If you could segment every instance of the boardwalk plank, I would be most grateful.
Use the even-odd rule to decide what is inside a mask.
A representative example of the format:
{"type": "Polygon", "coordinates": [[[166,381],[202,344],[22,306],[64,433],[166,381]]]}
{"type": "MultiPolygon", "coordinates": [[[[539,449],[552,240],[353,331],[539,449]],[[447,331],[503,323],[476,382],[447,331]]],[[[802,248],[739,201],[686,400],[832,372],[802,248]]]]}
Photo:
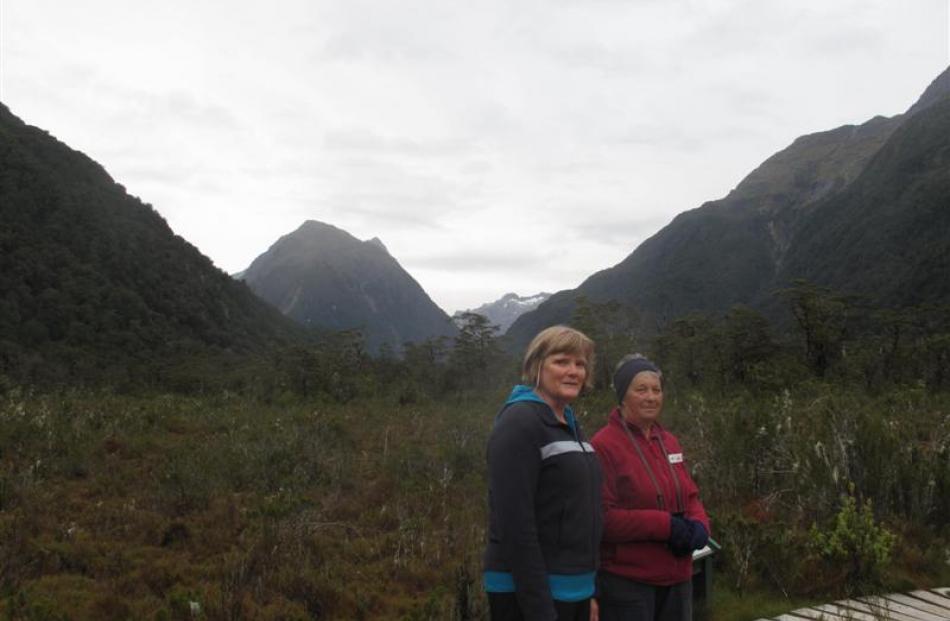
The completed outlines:
{"type": "Polygon", "coordinates": [[[790,613],[808,619],[820,621],[842,621],[846,618],[833,613],[829,611],[822,611],[816,608],[803,608],[794,610],[790,613]]]}
{"type": "Polygon", "coordinates": [[[893,621],[918,621],[915,617],[907,615],[897,611],[884,609],[872,606],[864,602],[856,600],[843,600],[835,603],[836,604],[857,610],[872,615],[877,619],[893,621]]]}
{"type": "Polygon", "coordinates": [[[861,612],[835,604],[829,604],[817,607],[818,610],[827,610],[833,612],[839,616],[849,620],[850,621],[879,621],[881,618],[866,612],[861,612]]]}
{"type": "Polygon", "coordinates": [[[935,615],[909,606],[903,603],[897,602],[878,596],[858,598],[872,606],[903,614],[921,621],[946,621],[945,617],[935,615]]]}
{"type": "Polygon", "coordinates": [[[879,619],[867,613],[857,611],[840,606],[836,604],[828,604],[815,608],[819,610],[831,612],[849,621],[879,621],[879,619]]]}
{"type": "Polygon", "coordinates": [[[755,621],[950,621],[950,587],[942,587],[929,590],[919,590],[904,594],[898,593],[847,600],[842,600],[826,605],[797,609],[771,619],[759,619],[755,621]]]}
{"type": "Polygon", "coordinates": [[[909,595],[919,598],[936,605],[950,609],[950,598],[945,597],[936,593],[920,590],[922,591],[913,591],[909,595]]]}
{"type": "Polygon", "coordinates": [[[950,619],[950,608],[945,608],[911,596],[903,594],[892,594],[884,596],[888,599],[893,600],[929,613],[940,619],[950,619]]]}

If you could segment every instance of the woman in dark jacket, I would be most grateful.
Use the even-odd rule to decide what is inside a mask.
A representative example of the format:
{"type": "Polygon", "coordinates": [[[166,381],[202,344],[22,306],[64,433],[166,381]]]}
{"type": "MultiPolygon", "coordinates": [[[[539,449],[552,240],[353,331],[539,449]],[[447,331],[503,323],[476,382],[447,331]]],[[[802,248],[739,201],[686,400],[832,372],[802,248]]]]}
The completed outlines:
{"type": "Polygon", "coordinates": [[[591,598],[594,592],[600,539],[602,531],[599,464],[570,407],[592,377],[593,343],[582,333],[561,325],[539,332],[527,349],[522,368],[523,385],[516,386],[496,418],[488,443],[489,503],[490,514],[489,539],[484,558],[484,580],[493,621],[589,621],[591,598]]]}
{"type": "Polygon", "coordinates": [[[689,621],[691,617],[692,552],[706,546],[709,534],[709,520],[699,497],[698,489],[689,473],[682,449],[676,437],[659,424],[663,401],[662,377],[659,369],[643,356],[633,355],[624,358],[616,369],[613,382],[619,405],[609,415],[608,424],[591,439],[603,471],[602,492],[605,528],[601,552],[602,559],[598,597],[601,621],[689,621]]]}

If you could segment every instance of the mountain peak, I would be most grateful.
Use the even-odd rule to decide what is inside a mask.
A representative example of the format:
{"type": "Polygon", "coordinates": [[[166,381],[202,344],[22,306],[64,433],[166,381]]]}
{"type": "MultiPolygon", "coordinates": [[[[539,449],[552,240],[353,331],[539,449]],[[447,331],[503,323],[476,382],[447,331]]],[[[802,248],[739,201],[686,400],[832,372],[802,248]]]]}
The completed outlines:
{"type": "Polygon", "coordinates": [[[950,95],[950,66],[948,66],[941,74],[934,79],[917,101],[907,112],[909,116],[934,104],[936,102],[950,95]]]}
{"type": "Polygon", "coordinates": [[[315,237],[332,236],[353,239],[357,239],[346,231],[330,224],[311,219],[304,222],[293,232],[289,236],[298,236],[305,235],[309,237],[315,237]]]}
{"type": "Polygon", "coordinates": [[[455,315],[456,319],[464,312],[473,312],[487,317],[492,324],[498,325],[501,333],[505,332],[519,316],[534,309],[549,298],[552,294],[544,292],[529,296],[521,296],[513,292],[508,292],[499,299],[493,302],[486,303],[476,308],[465,311],[458,311],[455,315]]]}
{"type": "Polygon", "coordinates": [[[295,231],[282,237],[281,240],[292,240],[308,244],[321,243],[342,243],[348,245],[360,243],[381,249],[389,255],[388,249],[381,240],[377,237],[362,241],[346,231],[331,224],[316,220],[310,219],[302,223],[295,231]]]}
{"type": "Polygon", "coordinates": [[[381,249],[388,254],[388,250],[381,240],[377,236],[363,242],[371,246],[375,246],[381,249]]]}
{"type": "Polygon", "coordinates": [[[405,342],[418,342],[434,336],[454,336],[455,330],[448,317],[389,253],[378,237],[362,241],[338,227],[309,219],[295,231],[282,237],[254,261],[242,276],[251,290],[299,323],[328,330],[361,329],[370,350],[377,351],[384,343],[398,351],[405,342]]]}

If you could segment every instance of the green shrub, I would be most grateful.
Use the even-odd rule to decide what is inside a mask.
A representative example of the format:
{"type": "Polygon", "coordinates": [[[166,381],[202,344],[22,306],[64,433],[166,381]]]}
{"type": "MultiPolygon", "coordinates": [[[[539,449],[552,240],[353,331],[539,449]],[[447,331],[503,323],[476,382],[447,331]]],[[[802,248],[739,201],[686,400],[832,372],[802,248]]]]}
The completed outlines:
{"type": "Polygon", "coordinates": [[[812,546],[821,558],[836,564],[845,571],[844,586],[849,593],[863,591],[881,584],[883,573],[891,561],[891,552],[897,537],[875,521],[871,501],[867,498],[860,506],[853,493],[842,496],[841,507],[828,530],[821,530],[814,524],[811,530],[812,546]]]}

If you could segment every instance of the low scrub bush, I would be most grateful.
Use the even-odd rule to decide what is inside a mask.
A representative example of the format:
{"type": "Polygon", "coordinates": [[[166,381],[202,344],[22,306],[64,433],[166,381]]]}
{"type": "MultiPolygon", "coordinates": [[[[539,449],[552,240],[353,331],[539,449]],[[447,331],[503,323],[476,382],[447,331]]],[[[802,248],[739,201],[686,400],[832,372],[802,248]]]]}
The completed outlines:
{"type": "Polygon", "coordinates": [[[853,492],[841,497],[841,507],[831,524],[822,529],[816,525],[812,527],[810,534],[812,546],[819,556],[833,564],[834,568],[842,572],[843,586],[848,594],[870,590],[880,586],[884,573],[891,561],[891,553],[897,539],[894,534],[879,524],[875,519],[870,498],[858,503],[853,492]]]}

